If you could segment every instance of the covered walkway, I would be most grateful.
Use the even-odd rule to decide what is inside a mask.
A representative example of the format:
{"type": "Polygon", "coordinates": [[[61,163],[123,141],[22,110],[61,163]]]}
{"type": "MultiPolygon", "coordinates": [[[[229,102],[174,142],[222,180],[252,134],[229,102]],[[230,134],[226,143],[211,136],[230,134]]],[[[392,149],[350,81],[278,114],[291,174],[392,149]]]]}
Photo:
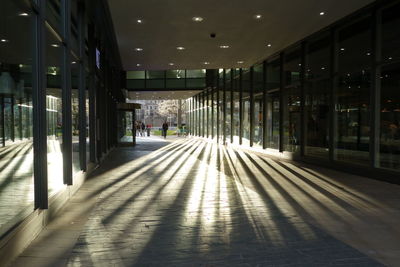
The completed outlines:
{"type": "Polygon", "coordinates": [[[400,187],[385,183],[318,167],[276,160],[253,152],[226,147],[194,138],[175,139],[166,141],[156,138],[138,138],[138,145],[132,149],[126,147],[115,149],[54,220],[11,266],[254,266],[379,266],[384,265],[395,266],[400,264],[400,232],[398,225],[400,218],[400,187]]]}

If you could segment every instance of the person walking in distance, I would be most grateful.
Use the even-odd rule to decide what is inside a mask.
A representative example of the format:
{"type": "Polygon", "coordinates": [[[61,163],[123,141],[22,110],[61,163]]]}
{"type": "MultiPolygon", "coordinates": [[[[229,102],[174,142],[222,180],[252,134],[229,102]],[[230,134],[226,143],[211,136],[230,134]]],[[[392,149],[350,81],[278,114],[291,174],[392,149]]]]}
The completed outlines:
{"type": "Polygon", "coordinates": [[[145,131],[146,127],[143,121],[141,124],[141,134],[144,138],[145,134],[145,131]]]}
{"type": "Polygon", "coordinates": [[[162,133],[165,139],[166,139],[168,129],[168,125],[166,121],[165,121],[162,126],[162,133]]]}

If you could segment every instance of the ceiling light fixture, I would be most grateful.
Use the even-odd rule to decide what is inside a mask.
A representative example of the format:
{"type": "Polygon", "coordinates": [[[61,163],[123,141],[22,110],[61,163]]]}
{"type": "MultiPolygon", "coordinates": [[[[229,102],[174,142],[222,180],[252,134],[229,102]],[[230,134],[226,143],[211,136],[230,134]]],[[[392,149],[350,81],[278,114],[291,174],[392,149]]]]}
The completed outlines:
{"type": "Polygon", "coordinates": [[[209,62],[204,62],[203,64],[205,65],[209,65],[211,63],[209,62]]]}
{"type": "Polygon", "coordinates": [[[138,52],[143,51],[143,48],[135,48],[134,50],[138,52]]]}
{"type": "Polygon", "coordinates": [[[262,15],[258,14],[253,16],[255,17],[253,18],[257,19],[261,19],[262,17],[262,15]]]}
{"type": "Polygon", "coordinates": [[[272,47],[272,45],[271,44],[267,44],[267,47],[272,47]]]}
{"type": "Polygon", "coordinates": [[[185,48],[180,46],[175,49],[179,50],[184,50],[185,48]]]}
{"type": "Polygon", "coordinates": [[[0,41],[4,43],[8,42],[8,40],[6,39],[1,39],[0,41]]]}
{"type": "Polygon", "coordinates": [[[61,46],[58,44],[51,44],[51,46],[57,48],[61,46]]]}
{"type": "Polygon", "coordinates": [[[203,21],[203,18],[201,17],[195,16],[197,17],[193,17],[192,20],[195,22],[199,22],[203,21]]]}
{"type": "Polygon", "coordinates": [[[230,47],[227,45],[220,45],[221,50],[222,49],[226,49],[230,47]]]}
{"type": "Polygon", "coordinates": [[[325,12],[321,12],[319,13],[321,16],[325,15],[325,12]]]}
{"type": "Polygon", "coordinates": [[[141,19],[137,19],[137,21],[135,21],[139,24],[142,24],[143,22],[143,20],[141,19]]]}
{"type": "Polygon", "coordinates": [[[138,64],[135,65],[138,67],[140,67],[142,65],[138,63],[138,64]]]}
{"type": "Polygon", "coordinates": [[[173,66],[174,64],[175,63],[170,63],[167,65],[173,66]]]}
{"type": "Polygon", "coordinates": [[[17,15],[19,16],[29,16],[29,14],[25,12],[22,12],[17,15]]]}
{"type": "Polygon", "coordinates": [[[340,48],[341,51],[345,51],[345,48],[340,48]]]}
{"type": "Polygon", "coordinates": [[[238,64],[243,64],[245,62],[243,61],[237,61],[238,64]]]}

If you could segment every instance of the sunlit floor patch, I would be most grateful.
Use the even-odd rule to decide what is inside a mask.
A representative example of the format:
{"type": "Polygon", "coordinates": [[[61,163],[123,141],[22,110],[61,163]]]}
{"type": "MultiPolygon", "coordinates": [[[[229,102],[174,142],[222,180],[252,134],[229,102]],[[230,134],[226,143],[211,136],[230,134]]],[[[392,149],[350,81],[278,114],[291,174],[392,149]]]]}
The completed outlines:
{"type": "MultiPolygon", "coordinates": [[[[98,202],[77,242],[69,260],[69,266],[101,266],[109,264],[116,266],[299,266],[324,266],[331,265],[354,266],[381,266],[376,262],[320,229],[308,223],[304,218],[324,214],[333,220],[339,215],[349,213],[337,204],[337,200],[331,195],[321,195],[316,186],[320,186],[324,190],[332,190],[314,178],[316,174],[307,174],[293,166],[221,146],[194,139],[182,139],[157,147],[148,140],[129,150],[125,148],[114,151],[99,171],[100,190],[95,191],[98,202]],[[135,153],[137,149],[144,153],[135,153]],[[296,172],[302,175],[296,178],[296,172]]],[[[354,195],[346,194],[343,201],[352,202],[361,209],[365,203],[354,195]]],[[[349,218],[356,222],[354,216],[349,218]]]]}

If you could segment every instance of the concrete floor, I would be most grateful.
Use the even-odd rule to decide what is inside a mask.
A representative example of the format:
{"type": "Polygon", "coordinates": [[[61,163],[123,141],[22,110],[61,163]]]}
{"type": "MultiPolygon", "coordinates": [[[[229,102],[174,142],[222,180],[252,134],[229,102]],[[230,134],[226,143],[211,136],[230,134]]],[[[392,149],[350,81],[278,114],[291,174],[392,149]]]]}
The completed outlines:
{"type": "Polygon", "coordinates": [[[385,183],[314,166],[278,161],[253,153],[221,146],[198,139],[174,139],[165,141],[158,138],[138,138],[138,145],[134,148],[127,147],[115,149],[60,213],[56,220],[52,221],[40,235],[11,266],[383,266],[400,266],[400,186],[385,183]]]}

